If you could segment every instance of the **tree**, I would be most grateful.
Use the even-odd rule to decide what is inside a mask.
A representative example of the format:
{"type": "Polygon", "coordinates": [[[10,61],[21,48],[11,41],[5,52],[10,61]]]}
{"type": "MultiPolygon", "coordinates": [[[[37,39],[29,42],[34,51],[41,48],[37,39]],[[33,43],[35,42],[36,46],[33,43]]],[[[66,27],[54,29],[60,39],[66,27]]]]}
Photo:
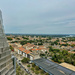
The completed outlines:
{"type": "Polygon", "coordinates": [[[29,58],[25,58],[25,57],[20,61],[23,63],[27,63],[31,60],[29,58]]]}
{"type": "Polygon", "coordinates": [[[37,71],[35,71],[35,74],[39,74],[39,72],[37,71]]]}
{"type": "Polygon", "coordinates": [[[14,49],[10,44],[10,48],[13,52],[14,50],[14,49]]]}
{"type": "Polygon", "coordinates": [[[24,71],[22,70],[18,64],[16,64],[16,75],[24,75],[24,71]]]}
{"type": "Polygon", "coordinates": [[[68,55],[68,51],[64,50],[63,49],[62,54],[65,55],[63,56],[68,55]]]}
{"type": "Polygon", "coordinates": [[[17,38],[17,40],[20,40],[20,38],[17,38]]]}
{"type": "Polygon", "coordinates": [[[47,50],[45,53],[47,54],[47,50]]]}
{"type": "Polygon", "coordinates": [[[75,67],[75,61],[74,59],[73,64],[75,67]]]}
{"type": "Polygon", "coordinates": [[[17,70],[21,70],[20,66],[18,66],[17,70]]]}
{"type": "Polygon", "coordinates": [[[36,66],[33,62],[32,65],[32,67],[35,67],[36,66]]]}
{"type": "Polygon", "coordinates": [[[42,70],[39,72],[42,74],[45,72],[42,70]]]}
{"type": "Polygon", "coordinates": [[[27,65],[27,67],[30,67],[30,65],[27,65]]]}
{"type": "Polygon", "coordinates": [[[46,55],[44,54],[40,54],[41,57],[44,57],[46,55]]]}
{"type": "Polygon", "coordinates": [[[28,42],[22,41],[21,40],[20,44],[23,45],[27,43],[28,42]]]}
{"type": "Polygon", "coordinates": [[[54,45],[54,42],[51,42],[51,45],[54,45]]]}
{"type": "Polygon", "coordinates": [[[34,69],[39,70],[39,67],[37,66],[34,67],[36,68],[34,69]]]}
{"type": "Polygon", "coordinates": [[[11,41],[13,39],[10,37],[6,37],[8,38],[6,39],[11,41]]]}
{"type": "Polygon", "coordinates": [[[51,37],[49,37],[49,40],[51,40],[51,37]]]}
{"type": "Polygon", "coordinates": [[[43,43],[41,42],[39,43],[37,44],[39,45],[43,45],[43,43]]]}
{"type": "Polygon", "coordinates": [[[57,45],[59,43],[56,41],[54,41],[54,44],[57,45]]]}
{"type": "Polygon", "coordinates": [[[27,73],[24,75],[29,75],[27,73]]]}
{"type": "Polygon", "coordinates": [[[51,45],[49,48],[49,52],[51,52],[53,49],[51,45]]]}
{"type": "Polygon", "coordinates": [[[28,38],[23,36],[22,38],[28,40],[30,39],[28,38]]]}
{"type": "Polygon", "coordinates": [[[32,66],[31,70],[34,72],[34,68],[32,66]]]}
{"type": "Polygon", "coordinates": [[[49,73],[45,73],[45,75],[49,75],[49,73]]]}

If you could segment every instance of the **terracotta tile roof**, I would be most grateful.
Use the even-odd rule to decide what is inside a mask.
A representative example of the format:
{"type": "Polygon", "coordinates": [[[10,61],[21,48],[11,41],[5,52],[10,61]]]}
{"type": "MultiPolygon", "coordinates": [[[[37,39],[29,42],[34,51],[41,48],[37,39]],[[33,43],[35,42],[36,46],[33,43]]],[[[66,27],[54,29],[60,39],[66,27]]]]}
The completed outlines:
{"type": "Polygon", "coordinates": [[[27,50],[23,51],[27,54],[31,53],[31,51],[27,50]]]}
{"type": "Polygon", "coordinates": [[[38,50],[40,49],[36,49],[34,50],[38,50]]]}
{"type": "Polygon", "coordinates": [[[26,43],[29,44],[31,43],[26,43]]]}
{"type": "Polygon", "coordinates": [[[75,54],[75,52],[67,51],[74,54],[75,54]]]}
{"type": "Polygon", "coordinates": [[[34,50],[33,48],[32,50],[34,50]]]}
{"type": "Polygon", "coordinates": [[[41,48],[36,49],[38,48],[34,49],[32,49],[32,51],[37,50],[41,50],[41,48]]]}
{"type": "Polygon", "coordinates": [[[20,51],[24,51],[25,49],[22,47],[19,48],[20,51]]]}
{"type": "Polygon", "coordinates": [[[28,51],[26,53],[28,54],[32,52],[28,51]]]}

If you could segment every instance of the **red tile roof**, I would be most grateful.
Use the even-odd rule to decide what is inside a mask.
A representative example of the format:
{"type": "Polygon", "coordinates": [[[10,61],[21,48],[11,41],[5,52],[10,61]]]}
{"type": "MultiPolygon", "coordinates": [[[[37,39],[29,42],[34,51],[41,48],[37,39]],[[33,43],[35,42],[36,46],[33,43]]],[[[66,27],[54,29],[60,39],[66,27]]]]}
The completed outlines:
{"type": "Polygon", "coordinates": [[[31,51],[27,50],[23,51],[27,54],[31,53],[31,51]]]}
{"type": "Polygon", "coordinates": [[[20,51],[24,51],[25,49],[22,47],[19,48],[20,51]]]}
{"type": "Polygon", "coordinates": [[[34,50],[33,48],[32,50],[34,50]]]}

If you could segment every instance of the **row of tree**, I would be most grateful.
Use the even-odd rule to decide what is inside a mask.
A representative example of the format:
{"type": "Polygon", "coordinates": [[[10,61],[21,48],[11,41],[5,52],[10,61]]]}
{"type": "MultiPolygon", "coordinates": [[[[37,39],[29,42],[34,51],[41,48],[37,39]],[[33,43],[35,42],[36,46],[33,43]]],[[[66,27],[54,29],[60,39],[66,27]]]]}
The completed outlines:
{"type": "Polygon", "coordinates": [[[52,56],[52,60],[54,60],[56,62],[60,63],[65,62],[71,64],[75,66],[75,54],[69,53],[69,52],[65,50],[53,49],[51,46],[49,49],[50,54],[51,53],[53,53],[49,56],[52,56]]]}

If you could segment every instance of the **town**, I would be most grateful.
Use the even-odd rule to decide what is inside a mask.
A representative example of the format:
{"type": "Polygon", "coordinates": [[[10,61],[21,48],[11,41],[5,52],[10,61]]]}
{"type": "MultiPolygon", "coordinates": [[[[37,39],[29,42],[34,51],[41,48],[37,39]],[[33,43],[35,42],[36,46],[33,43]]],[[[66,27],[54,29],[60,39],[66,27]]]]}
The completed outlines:
{"type": "Polygon", "coordinates": [[[75,7],[75,0],[0,0],[0,75],[75,75],[75,7]]]}
{"type": "MultiPolygon", "coordinates": [[[[44,59],[50,60],[52,63],[58,64],[63,67],[67,68],[73,71],[75,71],[75,66],[74,68],[75,64],[75,37],[58,37],[42,36],[38,36],[34,35],[36,36],[24,35],[7,35],[8,42],[11,50],[11,54],[15,56],[18,60],[18,62],[21,66],[21,63],[26,69],[26,71],[27,69],[29,73],[27,74],[38,75],[36,74],[40,75],[41,72],[41,75],[49,75],[48,71],[47,73],[44,73],[44,70],[40,70],[39,72],[39,68],[38,65],[36,67],[35,63],[39,64],[37,62],[42,60],[43,63],[45,60],[44,59]]],[[[40,62],[39,62],[40,64],[39,65],[42,63],[40,62]]],[[[46,64],[45,65],[48,63],[46,61],[46,64]]],[[[59,71],[58,73],[60,74],[59,71]]],[[[51,71],[50,73],[52,73],[51,71]]]]}

